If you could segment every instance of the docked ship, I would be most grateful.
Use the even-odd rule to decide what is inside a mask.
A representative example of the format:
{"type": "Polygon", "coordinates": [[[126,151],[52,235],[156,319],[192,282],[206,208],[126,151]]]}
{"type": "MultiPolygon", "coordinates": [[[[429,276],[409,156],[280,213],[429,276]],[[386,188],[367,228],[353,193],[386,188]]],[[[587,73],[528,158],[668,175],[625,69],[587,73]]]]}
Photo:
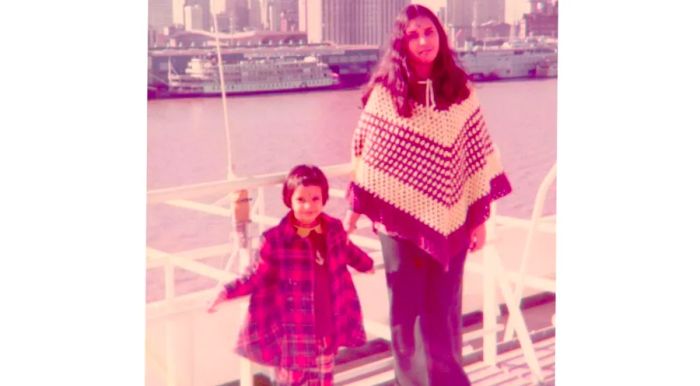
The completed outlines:
{"type": "Polygon", "coordinates": [[[549,77],[556,76],[557,50],[550,47],[504,48],[497,48],[462,50],[457,52],[460,62],[466,69],[472,79],[477,81],[484,80],[493,80],[513,78],[520,78],[549,77]]]}
{"type": "MultiPolygon", "coordinates": [[[[223,63],[223,70],[225,92],[230,94],[330,88],[339,83],[338,77],[326,64],[321,62],[316,57],[308,56],[303,59],[289,58],[267,58],[246,60],[235,63],[223,63]]],[[[168,93],[174,96],[183,95],[217,95],[221,93],[221,83],[219,79],[219,69],[215,57],[194,57],[189,61],[184,74],[179,74],[172,70],[168,73],[168,93]]]]}
{"type": "Polygon", "coordinates": [[[535,71],[535,76],[539,78],[546,77],[557,77],[558,71],[558,65],[556,57],[549,57],[537,63],[535,71]]]}

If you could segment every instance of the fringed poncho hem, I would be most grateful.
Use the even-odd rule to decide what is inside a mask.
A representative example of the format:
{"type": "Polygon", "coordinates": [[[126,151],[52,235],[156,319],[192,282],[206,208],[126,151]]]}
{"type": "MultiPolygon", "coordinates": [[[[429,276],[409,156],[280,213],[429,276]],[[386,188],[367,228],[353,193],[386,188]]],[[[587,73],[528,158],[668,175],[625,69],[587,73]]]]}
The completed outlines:
{"type": "Polygon", "coordinates": [[[355,183],[351,183],[348,190],[348,200],[353,211],[365,215],[376,223],[382,224],[388,234],[409,240],[429,254],[447,269],[451,257],[466,251],[470,243],[470,235],[473,229],[485,222],[490,217],[490,203],[510,193],[512,188],[505,174],[501,173],[490,180],[490,193],[473,202],[468,209],[465,222],[457,229],[446,236],[438,232],[404,211],[372,194],[355,183]]]}

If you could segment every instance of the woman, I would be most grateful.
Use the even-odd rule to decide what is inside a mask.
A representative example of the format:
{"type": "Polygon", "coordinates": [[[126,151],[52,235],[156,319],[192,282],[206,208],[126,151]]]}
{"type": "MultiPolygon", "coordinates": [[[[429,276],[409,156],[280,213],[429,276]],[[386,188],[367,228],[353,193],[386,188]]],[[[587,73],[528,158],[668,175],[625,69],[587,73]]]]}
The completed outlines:
{"type": "Polygon", "coordinates": [[[348,190],[350,209],[345,218],[346,231],[352,232],[361,213],[370,218],[382,244],[390,303],[390,321],[397,383],[401,385],[470,385],[470,380],[461,367],[461,301],[463,268],[467,251],[480,249],[485,239],[484,223],[489,216],[490,203],[512,191],[497,153],[486,130],[479,103],[464,71],[458,66],[448,45],[445,31],[436,17],[429,9],[419,5],[408,5],[396,19],[390,44],[362,99],[364,109],[353,137],[353,179],[348,190]]]}

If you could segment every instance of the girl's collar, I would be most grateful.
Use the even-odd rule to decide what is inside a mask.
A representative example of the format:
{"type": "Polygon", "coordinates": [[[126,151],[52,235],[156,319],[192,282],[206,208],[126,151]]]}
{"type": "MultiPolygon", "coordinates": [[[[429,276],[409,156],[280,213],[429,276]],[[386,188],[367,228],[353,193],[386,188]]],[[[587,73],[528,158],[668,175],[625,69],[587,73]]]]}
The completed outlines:
{"type": "Polygon", "coordinates": [[[314,224],[304,225],[299,223],[296,219],[290,210],[288,217],[289,227],[293,233],[303,238],[307,237],[312,231],[316,231],[318,234],[322,234],[324,229],[323,222],[323,212],[318,216],[314,224]]]}
{"type": "Polygon", "coordinates": [[[314,226],[303,226],[298,224],[294,224],[294,226],[296,230],[297,235],[298,235],[303,238],[307,237],[312,233],[310,232],[314,231],[319,234],[323,233],[322,227],[320,222],[316,222],[318,223],[314,226]]]}

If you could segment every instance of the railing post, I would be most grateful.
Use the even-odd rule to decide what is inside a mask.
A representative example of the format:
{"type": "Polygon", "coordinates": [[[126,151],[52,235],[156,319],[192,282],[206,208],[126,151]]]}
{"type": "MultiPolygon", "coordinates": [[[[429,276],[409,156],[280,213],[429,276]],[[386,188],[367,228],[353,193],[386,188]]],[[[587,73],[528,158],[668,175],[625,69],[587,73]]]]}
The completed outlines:
{"type": "Polygon", "coordinates": [[[497,308],[495,292],[497,284],[508,309],[508,319],[513,321],[526,362],[538,381],[542,380],[542,372],[536,357],[533,344],[519,306],[515,304],[515,299],[507,280],[498,251],[495,246],[498,236],[496,232],[496,206],[494,202],[491,206],[491,215],[486,224],[486,241],[483,248],[484,266],[483,276],[484,282],[483,350],[484,362],[492,366],[496,365],[497,349],[497,308]]]}
{"type": "MultiPolygon", "coordinates": [[[[176,333],[173,324],[172,318],[167,318],[165,322],[165,336],[166,382],[166,386],[176,386],[176,374],[175,343],[176,333]]],[[[174,287],[174,268],[172,263],[172,259],[168,256],[164,267],[165,295],[166,308],[170,311],[172,307],[172,300],[175,294],[174,287]]]]}
{"type": "Polygon", "coordinates": [[[265,187],[261,186],[257,188],[256,204],[257,214],[260,215],[264,215],[266,210],[265,205],[264,188],[265,187]]]}
{"type": "Polygon", "coordinates": [[[539,382],[543,381],[542,371],[535,353],[534,347],[525,322],[524,317],[518,304],[516,304],[515,299],[508,281],[499,256],[493,246],[494,253],[489,254],[485,257],[490,261],[489,266],[494,269],[494,274],[498,282],[500,289],[508,310],[508,319],[512,320],[526,363],[539,382]]]}
{"type": "Polygon", "coordinates": [[[486,240],[483,249],[483,307],[483,319],[482,324],[483,334],[483,361],[492,366],[496,366],[497,348],[497,325],[498,307],[496,297],[496,283],[494,274],[495,270],[492,263],[490,256],[494,251],[493,243],[495,240],[495,218],[496,206],[492,203],[491,212],[491,217],[486,223],[486,240]]]}
{"type": "Polygon", "coordinates": [[[483,344],[484,362],[493,366],[496,364],[497,349],[497,325],[495,279],[493,273],[493,269],[490,263],[491,259],[486,256],[490,251],[484,250],[483,295],[483,344]]]}
{"type": "MultiPolygon", "coordinates": [[[[239,364],[240,382],[240,386],[253,386],[252,364],[246,357],[239,356],[240,361],[239,364]]],[[[250,261],[250,257],[248,249],[242,248],[239,251],[239,264],[238,271],[241,272],[246,268],[250,261]]],[[[240,317],[240,325],[242,326],[248,312],[248,302],[242,302],[238,307],[238,314],[240,317]]]]}

